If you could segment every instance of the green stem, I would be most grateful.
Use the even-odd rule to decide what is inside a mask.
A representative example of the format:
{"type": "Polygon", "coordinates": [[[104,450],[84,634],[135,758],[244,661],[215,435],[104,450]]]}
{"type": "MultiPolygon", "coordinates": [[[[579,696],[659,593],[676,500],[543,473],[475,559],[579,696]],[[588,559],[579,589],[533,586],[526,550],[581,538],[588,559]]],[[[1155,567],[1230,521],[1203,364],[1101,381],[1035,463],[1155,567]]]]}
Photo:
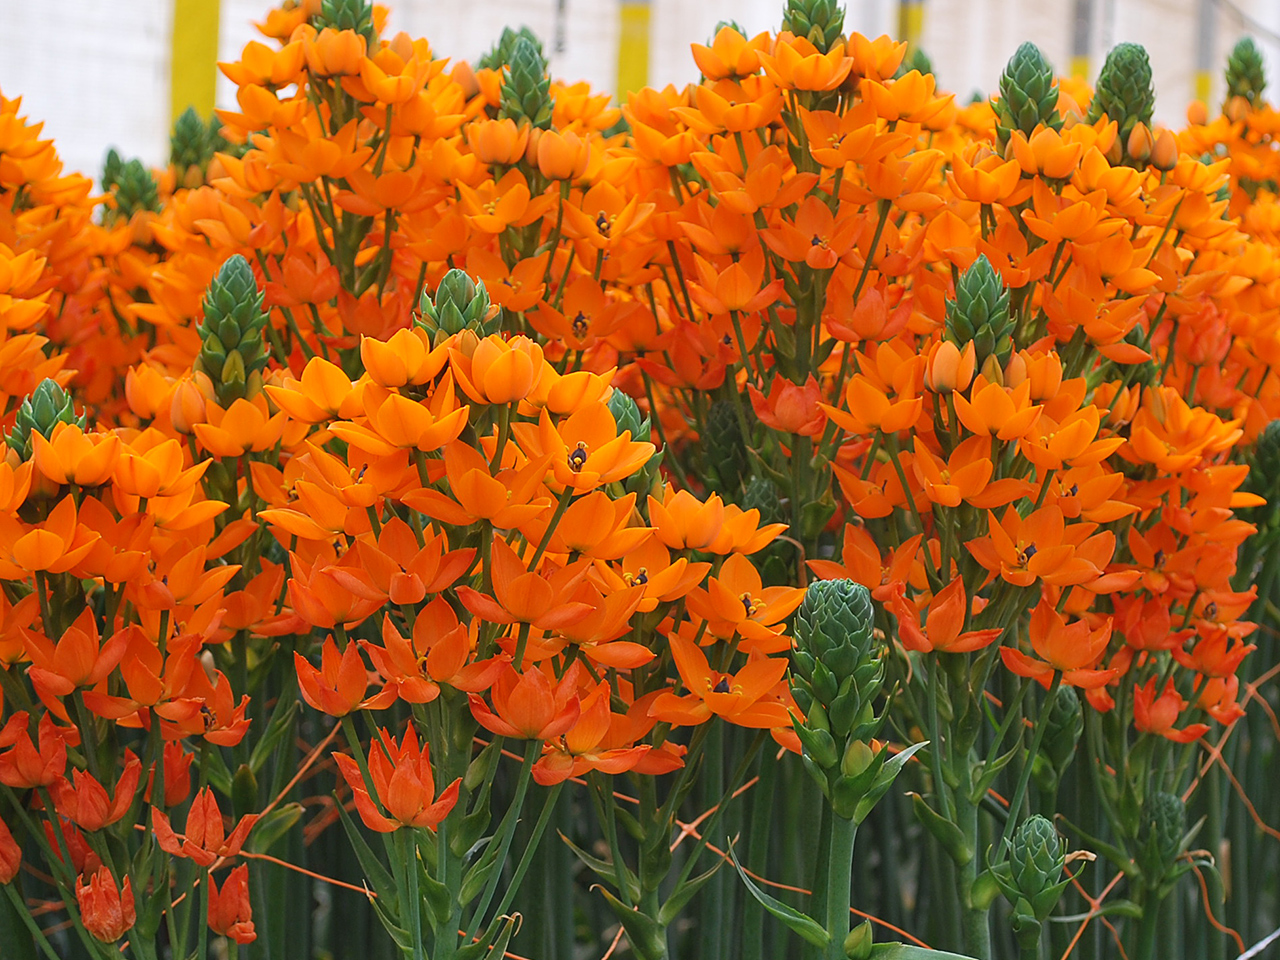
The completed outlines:
{"type": "Polygon", "coordinates": [[[839,816],[833,816],[826,886],[826,929],[831,938],[824,960],[845,960],[844,943],[850,931],[850,910],[853,855],[857,829],[857,823],[839,816]]]}
{"type": "Polygon", "coordinates": [[[495,866],[472,918],[467,934],[468,942],[474,939],[496,891],[514,834],[514,830],[530,783],[533,764],[541,752],[542,740],[529,740],[524,760],[517,782],[516,790],[510,806],[490,843],[499,842],[498,854],[495,866]]]}
{"type": "Polygon", "coordinates": [[[503,915],[509,907],[529,868],[539,847],[541,838],[554,811],[564,783],[562,782],[553,786],[546,794],[542,809],[530,835],[527,845],[513,876],[495,913],[499,916],[503,915]]]}
{"type": "Polygon", "coordinates": [[[12,883],[7,883],[3,887],[13,906],[15,912],[22,920],[30,932],[33,940],[40,948],[42,953],[51,960],[60,960],[32,915],[28,906],[22,900],[16,889],[16,885],[12,883]]]}
{"type": "Polygon", "coordinates": [[[1062,681],[1062,672],[1056,671],[1041,709],[1040,715],[1036,724],[1031,746],[1021,772],[1020,778],[1008,808],[1009,814],[996,855],[996,862],[1003,862],[1005,851],[1019,820],[1019,813],[1031,775],[1033,765],[1048,727],[1048,716],[1062,681]]]}
{"type": "Polygon", "coordinates": [[[424,960],[425,955],[424,950],[420,912],[421,902],[418,891],[419,885],[416,838],[408,829],[402,829],[397,832],[397,838],[400,848],[400,855],[407,873],[408,918],[413,947],[413,960],[424,960]]]}

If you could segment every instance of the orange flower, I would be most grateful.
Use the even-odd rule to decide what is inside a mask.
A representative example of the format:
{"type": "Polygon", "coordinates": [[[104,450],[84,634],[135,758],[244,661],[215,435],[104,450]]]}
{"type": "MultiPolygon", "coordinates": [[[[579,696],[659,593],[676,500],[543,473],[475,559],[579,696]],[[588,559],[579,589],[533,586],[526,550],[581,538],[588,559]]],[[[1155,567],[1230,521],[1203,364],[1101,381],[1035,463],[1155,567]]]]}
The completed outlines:
{"type": "Polygon", "coordinates": [[[536,147],[536,158],[539,170],[548,180],[577,180],[583,177],[593,159],[591,141],[572,131],[560,131],[549,129],[540,132],[536,147]]]}
{"type": "Polygon", "coordinates": [[[186,469],[183,448],[176,439],[167,438],[157,430],[147,429],[122,446],[114,470],[114,486],[127,494],[149,500],[159,496],[173,496],[191,489],[201,478],[212,461],[206,460],[186,469]]]}
{"type": "Polygon", "coordinates": [[[687,490],[676,490],[668,483],[664,488],[661,502],[650,496],[648,500],[649,515],[656,528],[658,537],[667,547],[677,550],[691,549],[706,550],[718,535],[723,523],[725,507],[718,494],[711,494],[704,503],[687,490]]]}
{"type": "Polygon", "coordinates": [[[1032,513],[1024,520],[1013,507],[1007,509],[1001,522],[989,512],[988,537],[973,540],[966,544],[976,560],[993,574],[998,572],[1006,581],[1017,586],[1029,586],[1038,579],[1059,586],[1089,583],[1100,578],[1113,553],[1115,535],[1108,531],[1090,537],[1097,524],[1078,523],[1067,526],[1061,510],[1056,506],[1046,506],[1032,513]]]}
{"type": "Polygon", "coordinates": [[[827,560],[811,560],[806,563],[812,571],[823,579],[851,579],[871,589],[873,598],[883,603],[890,601],[896,586],[906,584],[912,577],[923,535],[915,535],[896,548],[887,563],[883,562],[879,548],[864,527],[848,524],[844,529],[844,537],[840,564],[827,560]]]}
{"type": "Polygon", "coordinates": [[[28,729],[29,716],[24,710],[13,714],[0,732],[0,747],[11,747],[0,756],[0,783],[19,789],[50,786],[63,774],[66,764],[67,731],[55,725],[51,716],[46,714],[40,718],[38,736],[39,749],[31,740],[28,729]]]}
{"type": "Polygon", "coordinates": [[[1030,403],[1030,381],[1025,380],[1011,391],[979,374],[975,380],[968,400],[958,392],[953,395],[957,415],[966,428],[978,435],[993,435],[1002,440],[1015,440],[1027,435],[1032,429],[1040,415],[1042,407],[1030,403]]]}
{"type": "Polygon", "coordinates": [[[1192,723],[1181,729],[1174,728],[1179,716],[1188,704],[1177,691],[1172,680],[1167,680],[1160,695],[1156,694],[1156,678],[1152,677],[1142,687],[1134,685],[1134,723],[1137,730],[1143,733],[1157,734],[1177,743],[1191,743],[1209,731],[1210,727],[1203,723],[1192,723]]]}
{"type": "Polygon", "coordinates": [[[366,41],[363,35],[352,30],[342,30],[326,27],[317,32],[312,27],[308,26],[299,30],[304,54],[308,70],[317,77],[356,76],[360,74],[365,55],[366,41]]]}
{"type": "MultiPolygon", "coordinates": [[[[614,500],[602,491],[596,490],[575,499],[569,506],[552,532],[548,545],[550,550],[558,554],[571,553],[595,559],[615,559],[629,552],[649,538],[654,528],[630,524],[635,513],[635,493],[614,500]]],[[[541,543],[548,530],[550,516],[532,518],[520,526],[522,531],[530,542],[541,543]]]]}
{"type": "Polygon", "coordinates": [[[451,387],[438,389],[430,401],[418,402],[399,393],[382,393],[368,388],[364,394],[369,427],[342,421],[331,424],[330,430],[341,439],[372,454],[387,456],[399,449],[433,451],[457,438],[467,424],[468,406],[458,406],[451,387]]]}
{"type": "Polygon", "coordinates": [[[5,885],[12,882],[17,875],[20,869],[22,854],[21,848],[14,839],[9,829],[2,819],[0,819],[0,885],[5,885]]]}
{"type": "Polygon", "coordinates": [[[23,580],[29,573],[42,571],[61,573],[72,570],[88,555],[99,538],[97,534],[78,522],[75,502],[68,495],[60,501],[38,527],[28,530],[10,515],[0,515],[0,577],[12,580],[23,580]]]}
{"type": "Polygon", "coordinates": [[[209,875],[208,925],[213,932],[230,938],[238,944],[247,944],[256,940],[248,888],[248,864],[242,864],[230,871],[220,891],[213,877],[209,875]]]}
{"type": "Polygon", "coordinates": [[[827,91],[834,89],[844,82],[854,64],[853,58],[845,56],[845,44],[837,41],[826,54],[819,51],[809,39],[784,33],[778,37],[771,55],[762,51],[759,59],[767,74],[782,90],[827,91]]]}
{"type": "Polygon", "coordinates": [[[310,359],[303,369],[300,380],[290,380],[281,385],[265,385],[264,390],[273,402],[293,419],[302,423],[315,424],[355,412],[348,401],[354,397],[354,384],[341,368],[322,357],[317,356],[310,359]]]}
{"type": "Polygon", "coordinates": [[[1105,652],[1111,633],[1111,621],[1109,617],[1094,631],[1081,619],[1070,624],[1058,613],[1046,594],[1032,611],[1029,631],[1032,648],[1041,660],[1030,657],[1015,648],[1004,646],[999,650],[1006,667],[1015,674],[1034,679],[1047,689],[1051,685],[1055,672],[1061,672],[1063,683],[1086,689],[1101,687],[1117,676],[1115,669],[1094,669],[1105,652]]]}
{"type": "Polygon", "coordinates": [[[73,484],[84,487],[98,486],[109,479],[120,451],[119,437],[113,433],[86,436],[78,425],[59,423],[53,429],[51,439],[47,439],[38,431],[32,431],[31,438],[33,457],[36,467],[43,475],[55,484],[73,484]]]}
{"type": "Polygon", "coordinates": [[[364,695],[369,684],[368,674],[356,643],[348,643],[340,654],[331,634],[322,645],[320,669],[315,668],[299,652],[295,651],[295,664],[300,692],[304,700],[314,708],[335,717],[342,717],[356,709],[380,709],[388,706],[393,696],[386,696],[386,692],[365,702],[364,695]]]}
{"type": "Polygon", "coordinates": [[[581,776],[594,769],[612,776],[633,769],[650,749],[649,745],[607,748],[602,746],[610,733],[614,718],[610,708],[611,689],[607,681],[601,681],[581,702],[580,715],[572,727],[557,741],[548,741],[540,758],[533,768],[533,777],[539,785],[547,786],[562,782],[572,776],[581,776]]]}
{"type": "Polygon", "coordinates": [[[778,299],[785,286],[780,278],[762,287],[765,265],[764,253],[757,247],[740,259],[733,261],[721,272],[701,257],[695,257],[695,265],[698,271],[699,283],[690,285],[690,293],[696,303],[711,314],[725,314],[734,311],[752,313],[762,310],[778,299]]]}
{"type": "Polygon", "coordinates": [[[174,856],[190,859],[202,867],[209,867],[219,859],[229,859],[237,856],[258,818],[258,814],[245,814],[238,822],[230,835],[225,835],[223,817],[212,789],[207,786],[195,796],[185,822],[185,836],[176,834],[166,813],[153,806],[151,811],[153,832],[161,849],[174,856]]]}
{"type": "Polygon", "coordinates": [[[445,447],[443,460],[452,498],[437,490],[423,488],[404,493],[402,502],[429,517],[454,525],[465,526],[479,519],[489,520],[498,530],[518,527],[544,511],[548,502],[542,483],[550,456],[535,457],[518,469],[510,468],[499,470],[496,476],[491,474],[489,464],[475,448],[464,442],[452,442],[445,447]]]}
{"type": "Polygon", "coordinates": [[[122,885],[118,887],[115,878],[106,866],[99,866],[87,884],[77,877],[75,891],[81,921],[85,928],[95,939],[108,944],[115,944],[136,922],[135,904],[130,879],[126,876],[122,885]]]}
{"type": "Polygon", "coordinates": [[[31,661],[28,673],[37,694],[55,715],[67,723],[72,723],[59,698],[67,696],[77,688],[92,687],[105,680],[125,656],[130,635],[126,629],[118,632],[102,645],[93,611],[86,609],[63,634],[55,646],[42,631],[23,631],[27,656],[31,661]]]}
{"type": "Polygon", "coordinates": [[[674,725],[696,725],[710,719],[713,714],[739,726],[765,728],[787,726],[792,718],[788,709],[770,696],[786,672],[788,661],[784,658],[771,658],[755,653],[735,675],[711,670],[706,656],[696,643],[673,634],[669,639],[672,655],[684,687],[690,692],[682,697],[668,690],[657,697],[650,708],[649,716],[674,725]]]}
{"type": "Polygon", "coordinates": [[[327,572],[352,593],[380,603],[387,601],[397,605],[418,604],[429,593],[438,593],[455,582],[470,567],[475,548],[447,551],[448,543],[445,533],[440,533],[420,547],[410,526],[396,516],[382,526],[376,539],[369,533],[361,535],[346,556],[343,564],[329,567],[327,572]]]}
{"type": "Polygon", "coordinates": [[[496,677],[501,661],[494,659],[467,663],[473,652],[472,634],[458,619],[452,608],[444,598],[438,597],[417,613],[410,639],[403,637],[393,625],[389,616],[384,616],[381,647],[363,639],[359,641],[378,671],[387,680],[386,689],[394,690],[397,697],[410,703],[427,703],[439,696],[439,684],[443,683],[466,692],[478,692],[488,688],[496,677]]]}
{"type": "Polygon", "coordinates": [[[507,339],[495,334],[477,342],[469,349],[450,348],[451,369],[463,391],[476,403],[505,404],[522,400],[535,390],[545,367],[542,349],[536,342],[520,335],[507,339]]]}
{"type": "Polygon", "coordinates": [[[818,196],[810,195],[804,199],[791,222],[781,220],[769,230],[762,233],[761,238],[777,255],[790,262],[804,262],[814,269],[830,269],[853,248],[857,239],[859,222],[851,217],[845,217],[838,221],[828,206],[818,196]]]}
{"type": "Polygon", "coordinates": [[[240,457],[247,452],[260,452],[271,448],[280,440],[287,422],[284,412],[269,414],[265,396],[259,395],[252,400],[236,399],[226,410],[211,401],[206,406],[207,422],[193,424],[192,429],[202,446],[215,457],[220,459],[240,457]]]}
{"type": "Polygon", "coordinates": [[[749,39],[728,24],[719,27],[710,47],[695,43],[691,45],[693,59],[705,78],[711,81],[726,79],[735,80],[758,73],[761,66],[760,53],[768,49],[771,38],[769,32],[762,32],[749,39]]]}
{"type": "Polygon", "coordinates": [[[641,469],[656,450],[651,442],[634,442],[628,429],[618,434],[616,421],[605,403],[593,402],[582,406],[558,423],[554,423],[546,407],[541,412],[537,425],[523,423],[513,424],[513,433],[521,447],[530,458],[550,455],[551,475],[547,478],[548,486],[555,490],[568,487],[578,492],[587,492],[601,485],[624,479],[641,469]]]}
{"type": "Polygon", "coordinates": [[[486,164],[513,165],[525,156],[532,126],[526,122],[519,125],[511,118],[477,120],[464,126],[464,134],[468,146],[481,162],[486,164]]]}
{"type": "Polygon", "coordinates": [[[365,825],[376,832],[390,833],[404,826],[434,830],[454,808],[460,793],[461,779],[454,780],[437,798],[428,745],[419,746],[414,727],[410,721],[399,745],[384,729],[381,738],[374,738],[368,757],[369,773],[372,783],[367,785],[356,761],[346,755],[335,753],[334,758],[352,791],[356,806],[365,825]],[[379,804],[387,810],[389,817],[381,814],[379,804]],[[378,801],[370,794],[370,786],[375,791],[378,801]]]}
{"type": "Polygon", "coordinates": [[[488,622],[498,624],[527,623],[541,630],[553,630],[582,619],[590,613],[593,608],[569,599],[572,590],[586,573],[585,561],[554,570],[545,576],[538,572],[528,570],[516,552],[499,536],[494,536],[490,562],[494,598],[463,585],[457,588],[458,597],[472,613],[488,622]]]}
{"type": "Polygon", "coordinates": [[[54,782],[51,790],[57,812],[84,831],[95,831],[118,821],[125,815],[133,801],[141,773],[141,763],[131,751],[125,750],[125,767],[116,783],[113,795],[109,798],[105,788],[87,771],[73,770],[72,780],[61,777],[54,782]]]}
{"type": "Polygon", "coordinates": [[[579,661],[575,661],[554,687],[545,673],[536,667],[530,667],[520,674],[507,663],[491,688],[492,709],[479,695],[471,694],[470,701],[472,714],[480,725],[500,736],[523,739],[552,740],[565,734],[579,719],[581,705],[577,690],[581,668],[579,661]]]}
{"type": "Polygon", "coordinates": [[[654,210],[654,203],[641,203],[636,195],[629,197],[608,180],[600,180],[584,194],[578,204],[566,203],[563,208],[566,234],[585,241],[591,246],[601,250],[612,250],[619,241],[643,226],[654,210]]]}
{"type": "Polygon", "coordinates": [[[902,585],[898,583],[892,593],[891,609],[898,621],[900,638],[907,649],[926,652],[935,650],[950,653],[965,653],[982,649],[998,639],[1003,632],[1002,628],[985,629],[961,632],[969,612],[969,604],[962,577],[957,577],[930,600],[926,622],[922,630],[916,603],[907,599],[902,585]]]}
{"type": "Polygon", "coordinates": [[[371,381],[382,387],[397,388],[408,384],[423,385],[434,379],[443,368],[448,359],[447,345],[443,344],[434,348],[426,331],[416,326],[398,330],[385,341],[370,337],[362,337],[360,345],[361,362],[371,381]]]}
{"type": "Polygon", "coordinates": [[[694,590],[687,597],[689,612],[710,622],[710,634],[727,640],[738,634],[742,639],[742,649],[747,652],[757,649],[764,653],[776,653],[789,648],[791,642],[783,635],[781,622],[803,602],[803,588],[779,586],[764,588],[758,571],[746,556],[735,552],[725,560],[717,574],[708,580],[706,588],[694,590]]]}

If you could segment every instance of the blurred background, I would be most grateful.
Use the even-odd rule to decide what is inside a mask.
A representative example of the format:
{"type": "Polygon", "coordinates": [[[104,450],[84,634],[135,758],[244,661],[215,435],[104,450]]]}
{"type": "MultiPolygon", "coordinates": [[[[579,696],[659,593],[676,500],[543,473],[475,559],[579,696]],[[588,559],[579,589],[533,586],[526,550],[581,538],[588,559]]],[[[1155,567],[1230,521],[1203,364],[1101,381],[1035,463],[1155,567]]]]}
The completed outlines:
{"type": "MultiPolygon", "coordinates": [[[[98,177],[108,147],[156,166],[167,161],[170,120],[190,105],[206,116],[214,106],[235,107],[232,85],[215,70],[215,61],[236,59],[244,44],[258,35],[252,23],[265,17],[273,0],[0,0],[0,95],[23,98],[23,114],[45,122],[44,134],[54,138],[67,168],[98,177]]],[[[847,0],[847,28],[872,37],[887,33],[913,42],[931,59],[939,86],[964,99],[993,92],[1004,64],[1024,39],[1036,42],[1059,71],[1094,78],[1108,49],[1122,40],[1143,43],[1149,51],[1157,91],[1156,121],[1181,126],[1189,100],[1221,100],[1222,70],[1229,49],[1244,35],[1252,35],[1265,56],[1269,77],[1280,76],[1280,0],[847,0]]],[[[688,44],[709,41],[719,21],[733,19],[750,34],[778,27],[783,0],[389,0],[389,29],[428,38],[438,55],[472,60],[491,47],[505,25],[527,25],[544,40],[555,76],[619,94],[646,85],[684,84],[698,79],[688,44]]]]}

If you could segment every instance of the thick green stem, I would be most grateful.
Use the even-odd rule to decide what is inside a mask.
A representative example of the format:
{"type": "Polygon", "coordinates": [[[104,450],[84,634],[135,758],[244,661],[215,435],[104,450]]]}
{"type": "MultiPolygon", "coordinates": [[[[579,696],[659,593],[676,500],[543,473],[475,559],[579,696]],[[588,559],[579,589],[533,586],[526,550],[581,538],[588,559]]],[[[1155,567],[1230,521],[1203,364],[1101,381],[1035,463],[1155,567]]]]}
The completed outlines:
{"type": "Polygon", "coordinates": [[[973,891],[978,872],[979,860],[976,852],[979,848],[977,807],[963,791],[958,791],[956,799],[956,809],[957,823],[965,838],[967,846],[971,854],[967,862],[957,864],[960,887],[962,933],[965,952],[978,960],[989,960],[992,954],[988,911],[973,904],[973,891]]]}
{"type": "Polygon", "coordinates": [[[858,826],[853,820],[833,815],[826,887],[826,928],[831,940],[826,951],[825,960],[845,960],[844,943],[850,931],[850,911],[853,851],[858,826]]]}

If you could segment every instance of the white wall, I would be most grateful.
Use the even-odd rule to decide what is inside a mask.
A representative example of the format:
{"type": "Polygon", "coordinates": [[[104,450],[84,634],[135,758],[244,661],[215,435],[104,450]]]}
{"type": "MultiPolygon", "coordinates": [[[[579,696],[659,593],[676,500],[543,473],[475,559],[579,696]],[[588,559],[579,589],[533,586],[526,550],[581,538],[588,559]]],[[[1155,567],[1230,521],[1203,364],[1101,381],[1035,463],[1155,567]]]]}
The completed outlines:
{"type": "MultiPolygon", "coordinates": [[[[68,168],[96,175],[109,145],[158,165],[167,155],[168,87],[172,0],[0,0],[0,90],[6,97],[24,96],[23,113],[46,122],[45,134],[55,140],[68,168]]],[[[390,0],[390,29],[428,37],[439,56],[472,59],[490,47],[505,25],[527,25],[543,38],[557,75],[608,91],[614,85],[619,24],[617,0],[390,0]],[[563,26],[563,49],[556,51],[557,22],[563,26]]],[[[923,47],[933,61],[940,85],[966,100],[973,91],[993,92],[1003,65],[1025,38],[1036,41],[1059,70],[1070,67],[1071,0],[925,0],[923,47]]],[[[1095,75],[1107,47],[1124,39],[1144,43],[1151,54],[1157,89],[1157,119],[1179,125],[1194,90],[1197,0],[1096,0],[1091,69],[1095,75]]],[[[778,27],[783,0],[652,0],[650,84],[682,84],[697,78],[687,45],[708,40],[719,20],[735,19],[750,33],[778,27]]],[[[1278,0],[1215,0],[1213,102],[1222,97],[1221,69],[1231,45],[1245,32],[1253,33],[1266,57],[1273,101],[1280,97],[1280,13],[1278,0]]],[[[271,0],[221,0],[220,59],[234,59],[245,42],[257,36],[250,22],[264,17],[271,0]]],[[[847,27],[870,36],[897,32],[897,0],[848,0],[847,27]]],[[[233,88],[220,78],[219,105],[234,106],[233,88]]]]}

